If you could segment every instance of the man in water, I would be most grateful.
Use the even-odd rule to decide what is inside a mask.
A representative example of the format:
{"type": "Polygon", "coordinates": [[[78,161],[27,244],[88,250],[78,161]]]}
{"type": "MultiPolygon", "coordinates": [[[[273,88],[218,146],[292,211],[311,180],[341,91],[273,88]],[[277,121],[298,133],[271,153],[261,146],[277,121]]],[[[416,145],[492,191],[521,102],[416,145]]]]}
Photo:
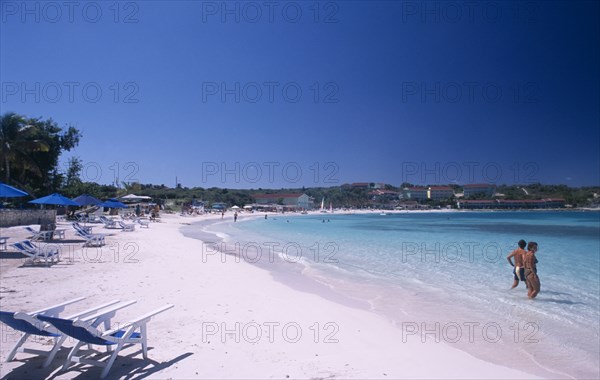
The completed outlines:
{"type": "Polygon", "coordinates": [[[524,264],[523,262],[526,252],[524,249],[527,243],[523,240],[518,241],[518,248],[511,252],[507,257],[508,262],[514,267],[513,272],[514,277],[514,281],[511,289],[512,289],[518,286],[520,280],[526,283],[525,274],[524,264]],[[514,256],[514,265],[512,259],[514,256]]]}
{"type": "Polygon", "coordinates": [[[538,249],[538,246],[536,242],[529,242],[527,247],[528,251],[526,253],[524,257],[525,274],[526,282],[528,290],[528,297],[532,299],[535,298],[540,291],[541,287],[540,281],[537,275],[537,259],[535,255],[538,249]]]}

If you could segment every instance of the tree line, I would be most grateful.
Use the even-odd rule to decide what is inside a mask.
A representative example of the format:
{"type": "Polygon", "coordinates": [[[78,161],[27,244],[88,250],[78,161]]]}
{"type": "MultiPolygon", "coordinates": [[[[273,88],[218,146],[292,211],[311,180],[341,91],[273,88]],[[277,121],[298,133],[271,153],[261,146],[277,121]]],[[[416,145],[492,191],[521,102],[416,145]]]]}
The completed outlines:
{"type": "MultiPolygon", "coordinates": [[[[322,199],[326,199],[326,208],[331,204],[336,208],[365,208],[400,202],[402,198],[388,195],[377,199],[368,193],[373,189],[354,187],[347,185],[328,187],[273,189],[230,189],[213,187],[209,188],[196,187],[190,188],[179,186],[173,188],[163,185],[132,183],[122,183],[117,186],[81,181],[81,172],[84,164],[78,157],[69,158],[65,171],[59,169],[59,159],[62,153],[70,151],[78,145],[82,135],[78,129],[70,125],[61,128],[53,119],[31,118],[9,112],[0,116],[0,179],[6,183],[27,191],[34,198],[55,192],[59,192],[68,197],[74,197],[86,193],[101,199],[113,198],[130,193],[149,196],[160,202],[172,201],[179,204],[192,203],[195,199],[210,204],[221,202],[231,206],[236,205],[241,206],[254,202],[253,196],[260,193],[304,193],[314,199],[315,207],[319,207],[322,199]]],[[[561,198],[574,206],[590,206],[599,205],[600,187],[586,187],[574,188],[563,185],[547,185],[536,183],[524,185],[497,185],[497,193],[503,194],[505,199],[528,199],[561,198]]],[[[403,187],[412,187],[410,183],[404,183],[397,187],[386,185],[384,189],[395,191],[401,195],[403,187]]],[[[456,193],[462,191],[459,185],[451,184],[456,193]]],[[[452,205],[451,199],[437,203],[444,205],[452,205]]],[[[485,195],[478,195],[472,199],[485,199],[485,195]]]]}

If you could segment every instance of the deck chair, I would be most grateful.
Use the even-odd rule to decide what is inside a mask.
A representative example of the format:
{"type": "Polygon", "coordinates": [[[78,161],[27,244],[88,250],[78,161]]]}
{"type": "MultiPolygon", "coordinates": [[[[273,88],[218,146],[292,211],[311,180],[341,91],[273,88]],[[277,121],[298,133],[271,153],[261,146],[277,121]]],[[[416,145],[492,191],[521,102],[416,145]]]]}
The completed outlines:
{"type": "MultiPolygon", "coordinates": [[[[85,297],[80,297],[47,308],[28,313],[20,312],[16,312],[0,311],[0,321],[4,323],[13,329],[24,333],[9,354],[6,360],[8,362],[13,360],[17,352],[35,354],[47,357],[42,366],[46,367],[50,364],[67,337],[51,325],[36,318],[41,315],[52,316],[58,316],[69,305],[85,299],[85,297]],[[40,350],[22,347],[31,335],[50,337],[54,338],[54,344],[50,351],[40,350]]],[[[115,304],[120,300],[114,300],[109,302],[69,316],[68,319],[81,318],[97,312],[99,310],[115,304]]]]}
{"type": "Polygon", "coordinates": [[[6,250],[7,248],[7,242],[9,238],[7,237],[0,237],[0,250],[6,250]]]}
{"type": "Polygon", "coordinates": [[[122,231],[127,232],[131,232],[135,230],[135,224],[128,224],[124,223],[121,221],[118,222],[119,225],[122,229],[122,231]]]}
{"type": "Polygon", "coordinates": [[[86,232],[90,234],[93,234],[92,229],[93,231],[94,226],[83,226],[78,222],[74,222],[72,223],[74,227],[78,227],[75,229],[80,229],[85,231],[86,232]]]}
{"type": "Polygon", "coordinates": [[[27,231],[33,234],[30,238],[30,240],[36,241],[41,240],[50,240],[52,236],[52,231],[37,231],[32,228],[33,227],[27,226],[25,227],[24,227],[27,231]]]}
{"type": "Polygon", "coordinates": [[[101,234],[92,234],[83,229],[82,227],[75,223],[72,224],[78,236],[83,237],[86,241],[83,246],[101,246],[105,244],[105,235],[101,234]]]}
{"type": "Polygon", "coordinates": [[[174,305],[168,304],[164,306],[141,316],[121,326],[120,329],[113,329],[102,332],[89,322],[94,316],[80,319],[64,319],[46,316],[39,316],[40,319],[51,324],[61,332],[78,340],[76,344],[69,353],[65,362],[62,368],[64,372],[72,362],[86,364],[103,367],[100,378],[105,378],[110,370],[118,354],[125,344],[142,344],[143,359],[147,359],[147,324],[152,317],[173,307],[174,305]],[[80,348],[85,344],[106,346],[109,353],[112,346],[116,345],[114,352],[104,361],[85,358],[76,355],[80,348]]]}
{"type": "Polygon", "coordinates": [[[102,223],[103,223],[105,228],[112,229],[118,229],[122,227],[117,226],[117,222],[104,216],[100,216],[100,219],[102,223]]]}
{"type": "Polygon", "coordinates": [[[148,228],[149,228],[149,224],[150,224],[149,220],[138,218],[137,217],[134,221],[140,224],[140,229],[141,227],[148,228]]]}
{"type": "Polygon", "coordinates": [[[29,240],[25,240],[23,241],[17,242],[10,245],[16,249],[21,253],[28,257],[32,264],[35,264],[36,261],[41,262],[45,262],[48,266],[53,263],[60,261],[60,256],[58,247],[54,245],[37,246],[29,240]]]}

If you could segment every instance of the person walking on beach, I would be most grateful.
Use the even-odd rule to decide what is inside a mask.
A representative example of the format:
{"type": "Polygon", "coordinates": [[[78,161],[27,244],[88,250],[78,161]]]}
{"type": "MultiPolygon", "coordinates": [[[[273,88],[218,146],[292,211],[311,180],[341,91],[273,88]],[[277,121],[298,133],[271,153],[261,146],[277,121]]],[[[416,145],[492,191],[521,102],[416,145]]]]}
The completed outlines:
{"type": "Polygon", "coordinates": [[[234,222],[237,222],[238,214],[236,211],[234,214],[234,222]]]}
{"type": "Polygon", "coordinates": [[[527,246],[527,251],[524,257],[525,274],[526,282],[528,290],[528,297],[531,299],[535,298],[538,294],[540,292],[541,286],[539,278],[537,274],[537,259],[535,255],[538,249],[538,244],[535,242],[530,242],[527,246]]]}
{"type": "Polygon", "coordinates": [[[526,253],[525,249],[526,245],[525,241],[521,239],[518,243],[518,248],[512,251],[507,257],[508,262],[514,267],[513,272],[514,277],[514,281],[511,290],[519,285],[519,281],[523,281],[528,286],[525,278],[524,257],[526,253]],[[514,256],[514,265],[512,259],[514,256]]]}

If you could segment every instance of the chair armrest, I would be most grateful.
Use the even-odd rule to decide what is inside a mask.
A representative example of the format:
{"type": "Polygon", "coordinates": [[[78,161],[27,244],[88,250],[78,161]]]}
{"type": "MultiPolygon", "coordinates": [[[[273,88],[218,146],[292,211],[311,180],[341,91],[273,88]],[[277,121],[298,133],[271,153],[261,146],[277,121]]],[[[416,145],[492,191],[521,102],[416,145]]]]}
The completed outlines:
{"type": "Polygon", "coordinates": [[[116,311],[136,303],[138,301],[134,300],[131,300],[112,307],[108,309],[86,317],[79,319],[83,322],[95,321],[95,320],[104,316],[108,314],[116,312],[116,311]]]}
{"type": "Polygon", "coordinates": [[[152,317],[156,315],[174,307],[174,304],[168,304],[143,315],[120,326],[116,329],[109,330],[103,333],[103,336],[111,335],[120,330],[124,330],[133,325],[135,325],[149,321],[152,317]]]}
{"type": "Polygon", "coordinates": [[[32,312],[26,314],[33,315],[42,314],[49,316],[57,316],[59,312],[63,311],[65,307],[66,306],[79,301],[86,299],[86,297],[79,297],[53,306],[32,312]]]}
{"type": "Polygon", "coordinates": [[[72,315],[68,316],[63,319],[69,319],[82,318],[92,313],[97,312],[97,311],[120,302],[120,300],[116,299],[118,300],[113,300],[103,304],[72,315]]]}

